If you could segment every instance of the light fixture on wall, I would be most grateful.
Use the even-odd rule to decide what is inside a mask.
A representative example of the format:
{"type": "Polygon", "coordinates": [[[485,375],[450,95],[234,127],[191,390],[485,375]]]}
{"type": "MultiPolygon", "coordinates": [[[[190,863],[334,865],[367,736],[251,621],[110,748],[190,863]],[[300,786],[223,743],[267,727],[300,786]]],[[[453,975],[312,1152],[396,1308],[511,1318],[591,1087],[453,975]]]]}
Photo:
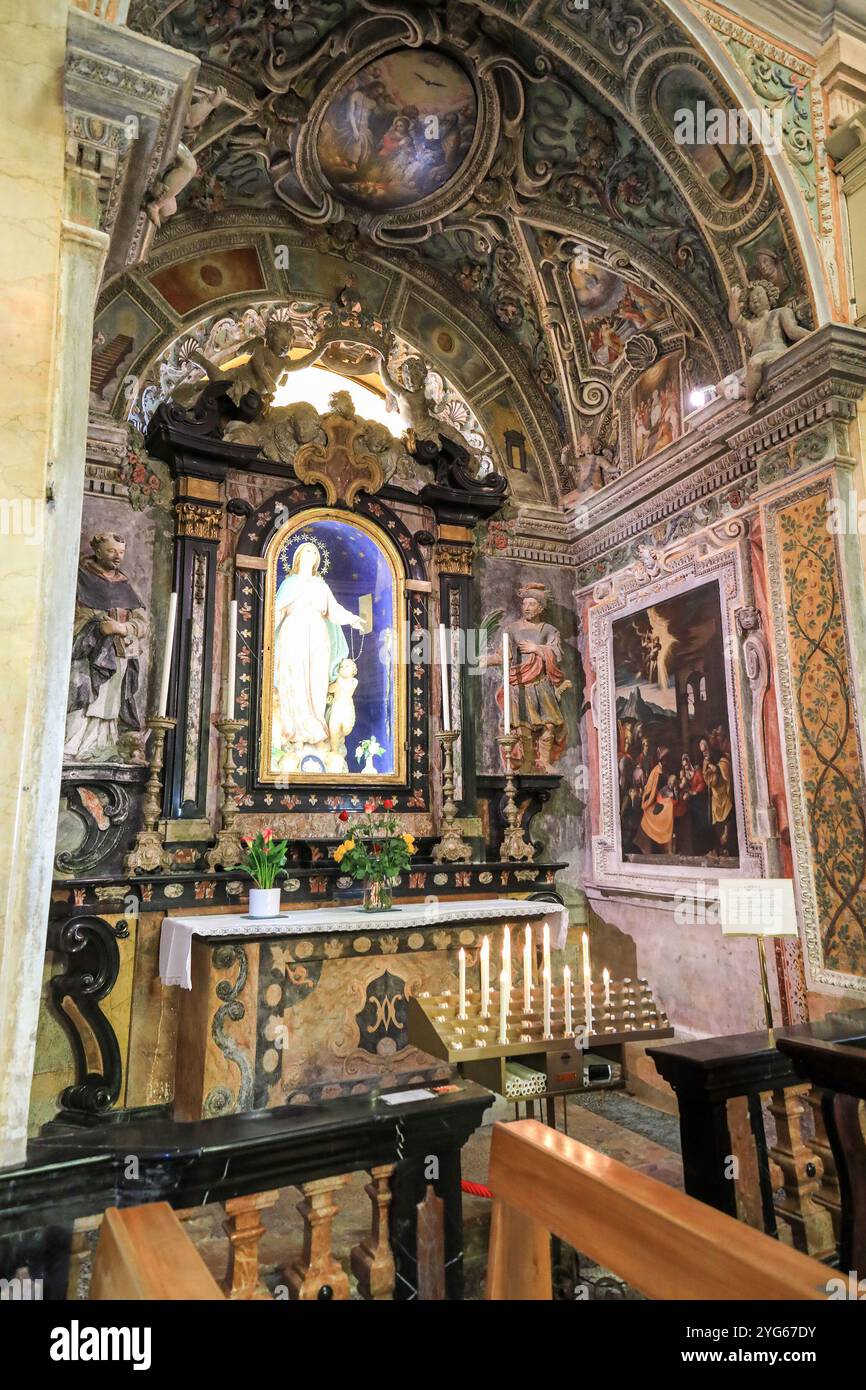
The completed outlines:
{"type": "Polygon", "coordinates": [[[757,941],[763,1001],[769,1037],[773,1043],[773,1021],[764,940],[768,937],[797,937],[798,933],[792,880],[781,878],[732,878],[719,880],[719,919],[723,936],[751,936],[757,941]]]}

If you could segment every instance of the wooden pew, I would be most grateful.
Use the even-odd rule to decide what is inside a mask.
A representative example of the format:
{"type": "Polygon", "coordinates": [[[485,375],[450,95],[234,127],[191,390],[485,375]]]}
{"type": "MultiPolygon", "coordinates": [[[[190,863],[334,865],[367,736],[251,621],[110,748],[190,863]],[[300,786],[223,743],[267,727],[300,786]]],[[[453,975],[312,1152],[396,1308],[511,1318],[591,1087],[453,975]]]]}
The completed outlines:
{"type": "Polygon", "coordinates": [[[223,1294],[171,1207],[166,1202],[123,1208],[109,1208],[105,1211],[96,1248],[90,1294],[91,1300],[224,1300],[223,1294]]]}
{"type": "Polygon", "coordinates": [[[552,1297],[550,1250],[551,1232],[650,1298],[674,1300],[823,1300],[832,1271],[817,1261],[656,1180],[634,1170],[534,1120],[494,1125],[489,1180],[493,1198],[486,1294],[489,1300],[546,1300],[552,1297]]]}

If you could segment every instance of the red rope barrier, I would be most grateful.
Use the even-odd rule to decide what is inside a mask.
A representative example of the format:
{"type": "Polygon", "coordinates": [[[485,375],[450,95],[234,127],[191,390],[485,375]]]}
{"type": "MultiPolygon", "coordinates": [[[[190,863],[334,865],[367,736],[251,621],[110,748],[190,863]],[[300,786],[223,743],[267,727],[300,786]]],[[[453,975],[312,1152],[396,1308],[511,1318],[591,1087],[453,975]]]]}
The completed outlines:
{"type": "Polygon", "coordinates": [[[493,1195],[491,1190],[487,1186],[465,1180],[461,1180],[461,1189],[466,1194],[492,1200],[493,1195]]]}

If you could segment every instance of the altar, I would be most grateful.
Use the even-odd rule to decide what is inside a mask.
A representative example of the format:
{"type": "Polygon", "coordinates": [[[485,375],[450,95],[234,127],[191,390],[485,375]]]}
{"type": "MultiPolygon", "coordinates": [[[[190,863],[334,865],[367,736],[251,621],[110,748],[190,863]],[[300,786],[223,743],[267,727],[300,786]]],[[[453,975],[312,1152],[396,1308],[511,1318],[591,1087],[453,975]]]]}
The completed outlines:
{"type": "Polygon", "coordinates": [[[191,1120],[373,1093],[389,1086],[449,1083],[454,1068],[409,1043],[408,1000],[423,993],[457,994],[459,951],[472,966],[486,937],[492,940],[503,928],[530,925],[539,944],[544,933],[557,951],[565,948],[569,911],[559,904],[528,899],[478,899],[400,904],[387,913],[367,913],[355,906],[292,911],[273,919],[254,920],[238,914],[165,917],[161,928],[160,975],[164,986],[180,985],[173,1114],[176,1120],[191,1120]]]}

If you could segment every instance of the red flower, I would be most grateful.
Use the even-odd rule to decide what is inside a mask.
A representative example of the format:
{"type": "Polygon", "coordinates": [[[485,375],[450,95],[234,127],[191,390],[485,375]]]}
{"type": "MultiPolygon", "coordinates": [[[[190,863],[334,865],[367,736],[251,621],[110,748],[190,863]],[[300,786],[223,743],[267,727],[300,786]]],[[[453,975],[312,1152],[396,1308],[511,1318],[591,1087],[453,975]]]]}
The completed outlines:
{"type": "Polygon", "coordinates": [[[242,839],[242,843],[248,846],[253,843],[253,838],[249,836],[243,836],[242,839]]]}
{"type": "Polygon", "coordinates": [[[349,819],[349,814],[346,810],[341,810],[338,814],[338,819],[342,822],[347,822],[349,819]]]}
{"type": "Polygon", "coordinates": [[[265,829],[262,833],[262,837],[265,844],[269,844],[275,835],[271,827],[265,829]]]}
{"type": "Polygon", "coordinates": [[[138,463],[132,470],[132,481],[135,483],[143,483],[147,478],[147,471],[143,464],[138,463]]]}
{"type": "Polygon", "coordinates": [[[387,798],[382,803],[385,810],[389,811],[393,810],[394,806],[394,802],[392,798],[387,798]]]}

